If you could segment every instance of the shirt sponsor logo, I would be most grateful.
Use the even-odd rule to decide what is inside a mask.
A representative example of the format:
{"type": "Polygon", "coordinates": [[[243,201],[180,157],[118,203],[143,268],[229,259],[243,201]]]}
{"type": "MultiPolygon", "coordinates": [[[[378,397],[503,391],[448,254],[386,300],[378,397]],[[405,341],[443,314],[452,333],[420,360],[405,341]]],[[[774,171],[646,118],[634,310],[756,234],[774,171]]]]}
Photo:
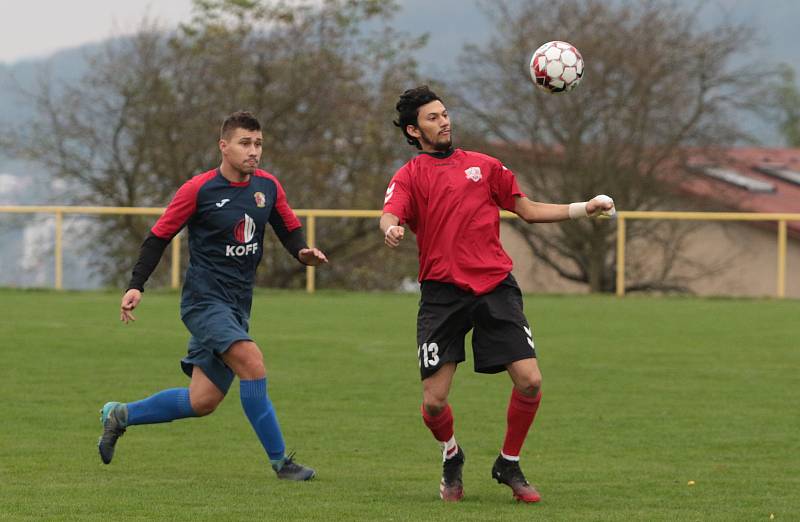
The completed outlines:
{"type": "Polygon", "coordinates": [[[242,243],[247,243],[251,241],[254,235],[256,226],[254,220],[249,215],[245,213],[244,218],[239,221],[234,229],[234,237],[237,242],[242,243]]]}
{"type": "Polygon", "coordinates": [[[482,178],[482,176],[480,167],[471,167],[465,170],[466,178],[474,182],[479,182],[482,178]]]}
{"type": "Polygon", "coordinates": [[[257,207],[261,208],[265,207],[266,201],[265,195],[261,192],[254,192],[254,197],[257,207]]]}
{"type": "Polygon", "coordinates": [[[226,245],[226,257],[234,256],[237,257],[256,253],[258,250],[258,243],[250,243],[254,236],[256,227],[255,222],[249,215],[245,214],[243,219],[240,220],[234,228],[234,238],[240,245],[226,245]]]}
{"type": "Polygon", "coordinates": [[[252,243],[245,245],[226,245],[226,257],[238,257],[253,254],[257,252],[258,248],[258,243],[252,243]]]}

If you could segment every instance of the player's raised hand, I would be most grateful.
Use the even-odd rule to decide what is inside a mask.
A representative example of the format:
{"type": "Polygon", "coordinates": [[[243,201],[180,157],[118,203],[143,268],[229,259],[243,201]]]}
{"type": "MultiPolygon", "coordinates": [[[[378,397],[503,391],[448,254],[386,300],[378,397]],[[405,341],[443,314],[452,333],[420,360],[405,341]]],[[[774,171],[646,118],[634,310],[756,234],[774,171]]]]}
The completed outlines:
{"type": "Polygon", "coordinates": [[[298,257],[301,262],[307,265],[312,266],[316,266],[329,262],[326,256],[323,252],[316,248],[303,248],[298,253],[298,257]]]}
{"type": "Polygon", "coordinates": [[[397,225],[392,225],[387,228],[385,235],[385,243],[388,247],[393,248],[397,247],[404,236],[404,227],[397,225]]]}
{"type": "Polygon", "coordinates": [[[586,211],[589,216],[594,217],[601,216],[610,217],[615,214],[615,207],[613,199],[606,195],[597,195],[586,203],[586,211]]]}
{"type": "Polygon", "coordinates": [[[132,310],[137,307],[142,297],[141,292],[137,289],[129,289],[122,297],[120,313],[120,320],[127,324],[128,322],[137,320],[132,313],[132,310]]]}

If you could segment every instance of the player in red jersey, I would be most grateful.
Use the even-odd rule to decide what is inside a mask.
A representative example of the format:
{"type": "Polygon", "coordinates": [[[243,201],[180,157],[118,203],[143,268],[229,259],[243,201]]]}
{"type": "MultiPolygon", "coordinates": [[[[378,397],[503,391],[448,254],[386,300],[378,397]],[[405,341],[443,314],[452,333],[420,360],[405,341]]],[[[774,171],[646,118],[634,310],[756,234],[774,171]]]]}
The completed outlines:
{"type": "Polygon", "coordinates": [[[395,122],[409,143],[422,152],[398,170],[388,185],[380,225],[387,247],[396,248],[404,236],[404,223],[417,235],[421,297],[417,323],[418,356],[423,388],[422,414],[424,422],[443,447],[443,472],[439,496],[446,501],[459,501],[463,496],[462,470],[465,457],[454,436],[453,414],[447,399],[458,362],[465,361],[464,337],[471,330],[476,373],[508,372],[514,384],[507,412],[507,429],[502,449],[492,468],[492,478],[510,487],[516,500],[538,502],[541,495],[527,481],[519,465],[520,452],[541,400],[541,377],[530,327],[524,315],[521,292],[511,273],[512,264],[499,239],[499,208],[514,212],[528,223],[550,222],[614,213],[614,201],[603,194],[583,203],[549,204],[532,201],[521,191],[512,172],[494,157],[452,147],[450,118],[442,100],[425,85],[405,91],[396,105],[399,117],[395,122]]]}

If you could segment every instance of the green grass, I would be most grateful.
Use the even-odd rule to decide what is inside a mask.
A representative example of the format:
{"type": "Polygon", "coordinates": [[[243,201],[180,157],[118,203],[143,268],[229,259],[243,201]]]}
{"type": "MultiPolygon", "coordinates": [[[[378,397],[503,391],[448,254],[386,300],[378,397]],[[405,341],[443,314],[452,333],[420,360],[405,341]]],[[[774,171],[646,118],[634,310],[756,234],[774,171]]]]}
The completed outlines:
{"type": "Polygon", "coordinates": [[[118,293],[70,293],[0,290],[0,520],[613,520],[770,520],[800,520],[800,303],[795,301],[526,296],[526,311],[532,323],[544,377],[544,401],[523,452],[523,468],[545,497],[539,505],[514,504],[509,490],[490,480],[490,467],[502,441],[510,383],[506,375],[474,375],[469,358],[456,376],[452,397],[458,439],[467,452],[464,502],[446,506],[437,498],[441,454],[419,416],[420,391],[414,338],[416,295],[262,292],[255,298],[251,330],[266,356],[270,387],[289,448],[298,450],[298,459],[317,468],[319,477],[311,483],[286,483],[276,480],[241,410],[237,387],[211,417],[133,428],[121,439],[113,465],[103,467],[97,455],[98,409],[107,400],[135,401],[160,389],[188,384],[178,367],[188,336],[178,317],[178,294],[148,292],[133,324],[118,323],[118,293]]]}

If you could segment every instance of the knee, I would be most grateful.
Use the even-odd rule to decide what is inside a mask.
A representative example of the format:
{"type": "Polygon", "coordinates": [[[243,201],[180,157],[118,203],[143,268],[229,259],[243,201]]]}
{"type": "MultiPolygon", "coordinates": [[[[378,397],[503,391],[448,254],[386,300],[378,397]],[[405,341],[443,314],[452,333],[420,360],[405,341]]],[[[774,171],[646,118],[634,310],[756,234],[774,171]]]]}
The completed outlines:
{"type": "Polygon", "coordinates": [[[430,416],[438,416],[447,406],[447,397],[429,393],[423,393],[423,407],[426,413],[430,416]]]}
{"type": "Polygon", "coordinates": [[[521,394],[531,397],[535,397],[541,389],[542,383],[542,377],[540,372],[536,371],[529,374],[516,383],[516,387],[521,394]]]}
{"type": "Polygon", "coordinates": [[[221,403],[224,396],[217,396],[213,394],[199,394],[190,395],[190,400],[192,409],[196,415],[200,417],[208,415],[215,411],[219,404],[221,403]]]}
{"type": "Polygon", "coordinates": [[[244,362],[241,368],[241,373],[240,378],[249,379],[260,379],[266,377],[266,372],[264,363],[262,357],[258,356],[259,357],[253,357],[245,361],[244,362]]]}
{"type": "Polygon", "coordinates": [[[234,344],[228,352],[228,357],[226,361],[241,379],[259,379],[266,376],[266,372],[262,354],[255,343],[247,341],[241,341],[234,344]]]}

